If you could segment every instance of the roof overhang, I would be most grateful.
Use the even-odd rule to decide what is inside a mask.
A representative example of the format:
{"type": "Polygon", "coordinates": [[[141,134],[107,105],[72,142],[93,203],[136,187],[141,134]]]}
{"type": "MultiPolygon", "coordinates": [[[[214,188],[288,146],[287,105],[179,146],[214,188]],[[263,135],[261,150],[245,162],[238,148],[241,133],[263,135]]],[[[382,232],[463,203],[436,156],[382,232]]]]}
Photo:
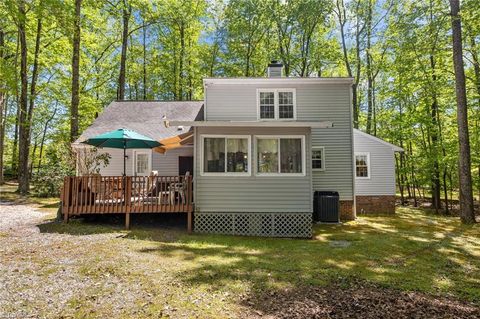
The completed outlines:
{"type": "Polygon", "coordinates": [[[391,147],[394,152],[404,152],[404,149],[398,146],[385,141],[377,137],[371,135],[367,133],[361,131],[357,129],[354,129],[354,132],[361,135],[366,137],[369,138],[369,139],[387,146],[391,147]]]}
{"type": "Polygon", "coordinates": [[[333,123],[328,121],[303,122],[301,121],[166,121],[165,125],[176,126],[182,126],[205,127],[300,127],[323,128],[329,128],[333,127],[333,123]]]}

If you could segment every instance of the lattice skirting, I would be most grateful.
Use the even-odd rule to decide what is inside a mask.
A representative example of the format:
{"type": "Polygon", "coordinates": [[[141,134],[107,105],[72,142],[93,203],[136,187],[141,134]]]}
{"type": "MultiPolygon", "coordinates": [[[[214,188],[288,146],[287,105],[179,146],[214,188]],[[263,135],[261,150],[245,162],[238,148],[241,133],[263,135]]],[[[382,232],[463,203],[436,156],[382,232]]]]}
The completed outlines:
{"type": "Polygon", "coordinates": [[[312,236],[312,213],[232,213],[202,212],[196,212],[194,215],[194,231],[198,233],[209,233],[273,237],[299,237],[308,238],[312,236]]]}

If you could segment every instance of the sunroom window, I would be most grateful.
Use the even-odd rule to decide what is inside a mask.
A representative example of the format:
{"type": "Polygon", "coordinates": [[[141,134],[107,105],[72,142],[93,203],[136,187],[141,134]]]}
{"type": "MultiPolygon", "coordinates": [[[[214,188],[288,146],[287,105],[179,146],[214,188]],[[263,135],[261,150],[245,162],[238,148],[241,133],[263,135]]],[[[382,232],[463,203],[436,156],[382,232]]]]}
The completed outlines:
{"type": "Polygon", "coordinates": [[[266,174],[304,174],[304,141],[303,137],[257,137],[257,172],[259,175],[266,174]]]}
{"type": "Polygon", "coordinates": [[[239,174],[249,174],[249,137],[227,137],[207,136],[203,138],[203,167],[202,172],[205,173],[220,174],[224,173],[239,174]]]}
{"type": "Polygon", "coordinates": [[[295,119],[296,116],[295,111],[295,89],[258,89],[258,117],[263,120],[274,119],[278,120],[295,119]]]}

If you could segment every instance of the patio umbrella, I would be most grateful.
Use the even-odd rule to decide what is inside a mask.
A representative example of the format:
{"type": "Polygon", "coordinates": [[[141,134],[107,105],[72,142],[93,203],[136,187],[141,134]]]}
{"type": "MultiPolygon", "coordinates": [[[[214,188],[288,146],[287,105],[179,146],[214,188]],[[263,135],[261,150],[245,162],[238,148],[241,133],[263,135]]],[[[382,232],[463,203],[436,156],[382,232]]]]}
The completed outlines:
{"type": "Polygon", "coordinates": [[[97,147],[119,148],[124,150],[124,170],[123,175],[126,176],[126,149],[150,149],[161,146],[162,144],[150,138],[140,134],[134,131],[126,129],[117,129],[119,130],[110,131],[88,139],[82,142],[83,143],[97,147]]]}
{"type": "Polygon", "coordinates": [[[153,148],[154,151],[163,154],[170,150],[176,149],[188,144],[192,144],[194,139],[193,138],[193,131],[188,131],[190,132],[183,133],[176,136],[171,137],[160,140],[161,146],[153,148]]]}

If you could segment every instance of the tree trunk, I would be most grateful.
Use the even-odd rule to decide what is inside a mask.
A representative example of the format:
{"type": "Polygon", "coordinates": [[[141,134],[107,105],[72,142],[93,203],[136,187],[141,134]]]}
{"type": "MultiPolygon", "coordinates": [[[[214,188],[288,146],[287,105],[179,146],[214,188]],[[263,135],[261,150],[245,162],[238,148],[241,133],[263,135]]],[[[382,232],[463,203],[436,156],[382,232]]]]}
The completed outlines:
{"type": "Polygon", "coordinates": [[[181,46],[180,47],[179,68],[178,73],[179,71],[179,89],[178,100],[183,101],[184,99],[184,82],[185,84],[184,77],[184,70],[185,48],[185,30],[184,21],[180,22],[179,30],[180,36],[180,42],[181,46]]]}
{"type": "Polygon", "coordinates": [[[431,194],[432,198],[432,205],[435,209],[436,213],[441,209],[441,194],[440,171],[438,157],[438,126],[439,128],[438,119],[438,113],[439,109],[438,102],[435,85],[437,80],[436,71],[436,65],[435,58],[432,53],[430,56],[430,63],[432,71],[433,94],[433,101],[431,105],[430,113],[432,125],[430,130],[431,148],[431,155],[433,158],[433,169],[431,181],[432,185],[431,194]]]}
{"type": "Polygon", "coordinates": [[[371,0],[368,0],[368,9],[366,25],[367,36],[366,38],[367,42],[366,53],[366,62],[367,84],[367,121],[366,130],[367,134],[372,134],[372,125],[373,103],[373,75],[371,57],[371,47],[372,19],[372,7],[371,0]]]}
{"type": "Polygon", "coordinates": [[[462,48],[461,18],[459,14],[460,8],[459,0],[450,0],[451,13],[453,58],[455,74],[455,81],[457,105],[457,118],[459,145],[459,161],[460,215],[462,223],[468,224],[475,223],[475,217],[473,201],[472,179],[471,172],[470,146],[468,126],[468,118],[466,92],[465,77],[462,48]]]}
{"type": "Polygon", "coordinates": [[[19,123],[19,169],[18,180],[19,184],[18,189],[19,193],[23,195],[27,194],[29,190],[29,176],[28,172],[29,160],[29,124],[27,123],[28,107],[28,86],[27,63],[27,47],[25,23],[26,21],[26,13],[24,0],[19,0],[18,4],[19,16],[18,26],[20,45],[20,54],[21,64],[20,68],[21,84],[20,101],[19,106],[20,110],[19,123]]]}
{"type": "Polygon", "coordinates": [[[143,69],[143,100],[147,100],[147,83],[146,58],[146,49],[147,51],[146,42],[146,26],[144,21],[143,24],[143,69]]]}
{"type": "Polygon", "coordinates": [[[72,66],[72,90],[71,103],[70,126],[70,141],[72,142],[76,140],[79,135],[79,104],[80,100],[79,89],[79,81],[80,73],[79,75],[80,53],[81,31],[81,8],[82,0],[75,0],[75,15],[74,26],[73,43],[72,66]]]}
{"type": "MultiPolygon", "coordinates": [[[[0,87],[0,185],[4,185],[4,173],[3,169],[4,165],[4,146],[5,126],[6,116],[4,116],[4,112],[7,108],[7,100],[6,96],[5,91],[2,84],[0,87]]],[[[4,32],[0,25],[0,60],[3,60],[4,56],[5,49],[4,38],[4,32]]]]}
{"type": "MultiPolygon", "coordinates": [[[[345,28],[346,20],[346,13],[345,6],[343,0],[337,0],[336,3],[337,10],[336,12],[339,23],[342,47],[343,57],[347,71],[348,77],[353,77],[353,73],[348,54],[348,50],[346,42],[345,28]]],[[[352,86],[352,104],[353,124],[355,128],[358,128],[359,113],[358,102],[358,95],[357,91],[358,83],[358,79],[355,79],[355,82],[352,86]]],[[[357,30],[357,54],[359,49],[358,44],[359,46],[358,39],[359,39],[358,32],[358,27],[357,30]]],[[[357,75],[359,75],[359,70],[357,70],[357,75]]]]}
{"type": "Polygon", "coordinates": [[[131,9],[127,1],[124,0],[123,8],[122,23],[123,27],[122,36],[122,44],[120,65],[120,69],[118,85],[118,93],[117,100],[124,100],[125,96],[126,71],[126,64],[128,44],[129,21],[131,13],[131,9]]]}
{"type": "Polygon", "coordinates": [[[37,174],[40,172],[41,168],[43,152],[44,144],[48,127],[49,127],[51,121],[55,118],[57,111],[57,104],[52,114],[47,120],[43,128],[42,136],[40,144],[39,155],[38,166],[37,170],[37,174]]]}
{"type": "MultiPolygon", "coordinates": [[[[12,170],[12,174],[16,177],[18,177],[18,141],[19,129],[20,109],[21,111],[20,104],[20,93],[17,84],[15,87],[15,92],[16,112],[14,128],[14,137],[13,141],[11,166],[12,170]]],[[[19,74],[18,67],[18,58],[20,55],[20,36],[18,31],[17,34],[16,49],[14,65],[15,71],[15,83],[19,83],[18,74],[19,74]]]]}
{"type": "Polygon", "coordinates": [[[5,146],[4,148],[6,122],[6,118],[8,105],[8,99],[7,95],[3,93],[4,92],[0,90],[0,185],[4,185],[4,173],[3,169],[4,165],[4,154],[5,146]]]}

